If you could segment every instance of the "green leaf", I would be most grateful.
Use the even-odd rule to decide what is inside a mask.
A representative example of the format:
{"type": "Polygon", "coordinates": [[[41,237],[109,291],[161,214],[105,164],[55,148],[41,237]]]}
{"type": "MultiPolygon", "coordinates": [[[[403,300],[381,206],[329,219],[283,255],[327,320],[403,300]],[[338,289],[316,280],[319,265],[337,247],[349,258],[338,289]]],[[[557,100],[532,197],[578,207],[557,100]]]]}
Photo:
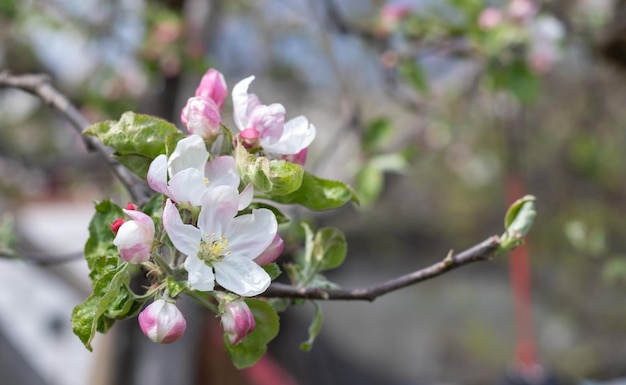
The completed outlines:
{"type": "Polygon", "coordinates": [[[173,277],[169,276],[167,279],[167,287],[170,297],[174,298],[176,297],[187,288],[184,284],[180,282],[173,277]]]}
{"type": "Polygon", "coordinates": [[[368,123],[362,142],[363,147],[366,152],[375,152],[380,150],[389,139],[393,137],[393,126],[388,118],[379,117],[368,123]]]}
{"type": "Polygon", "coordinates": [[[235,366],[239,369],[245,368],[254,365],[265,353],[267,349],[267,344],[277,335],[279,328],[279,318],[275,310],[266,302],[261,300],[249,298],[245,300],[253,313],[256,325],[255,329],[242,341],[236,345],[231,345],[227,337],[224,336],[225,347],[235,366]]]}
{"type": "Polygon", "coordinates": [[[266,194],[268,198],[278,203],[287,204],[298,204],[313,210],[319,211],[332,209],[340,207],[351,201],[358,204],[359,200],[355,192],[347,185],[341,182],[319,178],[305,171],[300,188],[289,194],[279,196],[266,194]]]}
{"type": "Polygon", "coordinates": [[[523,237],[527,234],[531,227],[537,214],[535,208],[535,197],[531,195],[526,195],[513,203],[510,207],[505,216],[505,224],[506,232],[501,236],[500,243],[500,250],[508,250],[519,245],[523,242],[523,237]]]}
{"type": "Polygon", "coordinates": [[[308,336],[309,334],[308,340],[304,342],[300,345],[300,349],[304,351],[310,351],[314,342],[320,331],[323,323],[323,315],[320,307],[318,303],[314,301],[312,301],[315,308],[315,314],[312,322],[308,329],[308,336]]]}
{"type": "Polygon", "coordinates": [[[347,242],[343,233],[339,229],[328,227],[319,230],[316,235],[314,240],[312,253],[311,254],[312,259],[311,263],[315,268],[315,272],[319,272],[335,268],[341,265],[345,259],[347,252],[347,242]]]}
{"type": "Polygon", "coordinates": [[[109,200],[105,200],[95,204],[95,213],[89,225],[89,237],[85,245],[84,252],[87,263],[90,270],[90,277],[92,281],[92,285],[99,280],[101,276],[116,268],[120,262],[119,253],[117,247],[112,243],[115,236],[110,227],[111,223],[118,218],[125,216],[121,208],[109,200]]]}
{"type": "Polygon", "coordinates": [[[271,280],[273,280],[277,278],[282,272],[280,268],[277,263],[274,262],[263,266],[262,267],[270,276],[271,280]]]}
{"type": "Polygon", "coordinates": [[[147,115],[136,114],[132,112],[125,112],[118,121],[106,121],[95,124],[85,130],[84,134],[98,137],[104,144],[115,149],[114,157],[140,177],[145,178],[149,165],[156,156],[166,153],[166,139],[172,134],[171,140],[179,139],[185,136],[173,124],[164,120],[147,115]]]}
{"type": "Polygon", "coordinates": [[[235,154],[237,169],[244,184],[253,183],[256,192],[270,194],[273,196],[282,196],[296,191],[301,185],[304,172],[303,168],[299,165],[283,160],[271,160],[248,153],[244,147],[240,145],[235,149],[235,154]]]}
{"type": "Polygon", "coordinates": [[[498,64],[491,67],[488,73],[491,77],[492,85],[494,89],[499,90],[509,91],[523,104],[529,104],[535,100],[539,94],[540,83],[538,78],[528,67],[525,62],[519,60],[506,65],[498,64]]]}
{"type": "Polygon", "coordinates": [[[420,92],[424,93],[428,92],[428,83],[427,78],[422,67],[420,63],[410,59],[408,60],[403,60],[399,61],[398,65],[398,69],[400,76],[412,86],[416,90],[420,92]]]}
{"type": "Polygon", "coordinates": [[[370,162],[368,162],[360,169],[355,178],[356,190],[359,195],[361,204],[365,207],[371,206],[379,197],[382,191],[384,183],[384,176],[382,171],[370,162]]]}
{"type": "MultiPolygon", "coordinates": [[[[119,305],[118,296],[124,285],[129,282],[130,277],[127,271],[128,264],[124,263],[116,268],[105,273],[95,282],[93,294],[86,299],[83,303],[75,307],[72,314],[72,327],[74,332],[80,339],[88,350],[92,350],[91,343],[95,335],[96,331],[106,332],[113,322],[113,319],[105,319],[103,316],[110,306],[119,305]]],[[[111,312],[115,313],[115,309],[111,312]]]]}

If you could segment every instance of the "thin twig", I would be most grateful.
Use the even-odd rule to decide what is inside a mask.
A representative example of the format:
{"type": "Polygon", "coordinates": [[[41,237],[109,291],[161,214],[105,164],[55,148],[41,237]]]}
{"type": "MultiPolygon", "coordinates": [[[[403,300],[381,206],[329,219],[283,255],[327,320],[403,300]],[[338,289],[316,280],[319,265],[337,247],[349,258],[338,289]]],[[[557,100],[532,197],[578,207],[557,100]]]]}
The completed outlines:
{"type": "Polygon", "coordinates": [[[389,280],[380,284],[364,288],[350,289],[333,289],[303,288],[277,283],[272,283],[266,292],[262,293],[262,297],[281,298],[298,298],[332,300],[363,300],[372,301],[378,297],[393,291],[398,290],[441,275],[459,267],[475,262],[491,260],[500,244],[498,236],[491,236],[482,242],[456,255],[449,254],[444,260],[422,269],[389,280]]]}
{"type": "MultiPolygon", "coordinates": [[[[48,105],[62,113],[76,131],[80,134],[91,125],[90,123],[72,103],[60,92],[51,85],[50,79],[47,75],[35,74],[13,75],[6,71],[0,71],[0,87],[7,87],[20,89],[36,96],[48,105]]],[[[152,193],[143,180],[133,174],[121,164],[111,157],[111,150],[99,141],[92,137],[81,135],[85,144],[89,150],[93,150],[100,154],[110,168],[127,190],[136,204],[142,205],[149,200],[152,193]]]]}

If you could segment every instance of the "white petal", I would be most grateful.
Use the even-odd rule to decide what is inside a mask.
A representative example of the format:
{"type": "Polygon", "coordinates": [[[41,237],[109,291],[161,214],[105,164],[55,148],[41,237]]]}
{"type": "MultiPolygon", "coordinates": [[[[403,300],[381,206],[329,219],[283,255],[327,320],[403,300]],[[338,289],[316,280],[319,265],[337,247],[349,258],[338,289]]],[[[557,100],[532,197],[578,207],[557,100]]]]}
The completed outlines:
{"type": "Polygon", "coordinates": [[[179,213],[175,205],[168,199],[166,202],[163,212],[163,225],[170,239],[175,247],[184,254],[188,256],[196,256],[200,249],[201,233],[199,229],[191,225],[183,223],[179,213]]]}
{"type": "Polygon", "coordinates": [[[251,260],[232,255],[226,257],[220,262],[214,264],[216,281],[224,288],[242,296],[254,296],[260,294],[265,291],[272,281],[266,271],[251,260]]]}
{"type": "Polygon", "coordinates": [[[194,206],[199,206],[201,201],[202,194],[206,191],[207,187],[205,181],[204,173],[194,168],[189,168],[179,172],[172,177],[169,182],[170,198],[176,202],[187,202],[194,206]]]}
{"type": "Polygon", "coordinates": [[[309,123],[307,118],[303,116],[299,116],[285,123],[283,134],[277,142],[272,143],[261,137],[261,146],[268,152],[281,155],[286,155],[297,154],[303,149],[308,147],[314,139],[316,134],[316,130],[314,125],[309,123]]]}
{"type": "Polygon", "coordinates": [[[232,156],[221,156],[215,158],[208,162],[205,168],[205,174],[209,182],[209,186],[213,187],[221,185],[226,185],[238,188],[240,182],[240,178],[237,172],[235,160],[232,156]]]}
{"type": "Polygon", "coordinates": [[[178,142],[174,151],[169,158],[168,163],[170,177],[183,170],[189,168],[194,168],[204,172],[205,165],[209,157],[209,153],[206,149],[206,146],[203,139],[198,135],[192,135],[183,139],[178,142]]]}
{"type": "Polygon", "coordinates": [[[212,268],[199,259],[195,256],[189,256],[184,263],[184,267],[188,273],[188,281],[192,289],[200,291],[210,291],[214,289],[215,277],[212,268]]]}
{"type": "Polygon", "coordinates": [[[198,218],[198,226],[201,230],[203,236],[214,234],[218,236],[224,235],[225,231],[228,227],[237,213],[239,199],[239,195],[237,189],[231,186],[217,186],[206,191],[202,197],[201,204],[202,208],[198,218]]]}
{"type": "Polygon", "coordinates": [[[253,198],[254,192],[253,184],[249,183],[240,194],[238,208],[239,211],[244,209],[249,206],[253,198]]]}
{"type": "Polygon", "coordinates": [[[229,243],[228,249],[232,254],[251,259],[258,257],[272,242],[277,232],[277,221],[274,213],[267,209],[256,209],[250,214],[239,216],[233,220],[225,235],[229,243]]]}
{"type": "Polygon", "coordinates": [[[247,114],[248,110],[248,104],[249,100],[248,95],[248,88],[251,83],[255,78],[253,75],[249,77],[244,79],[237,83],[233,88],[232,92],[234,120],[239,130],[243,130],[247,128],[248,122],[247,114]]]}
{"type": "Polygon", "coordinates": [[[156,191],[164,194],[169,196],[169,192],[167,184],[167,157],[165,154],[161,154],[154,159],[151,163],[147,175],[147,181],[149,185],[152,189],[156,191]]]}

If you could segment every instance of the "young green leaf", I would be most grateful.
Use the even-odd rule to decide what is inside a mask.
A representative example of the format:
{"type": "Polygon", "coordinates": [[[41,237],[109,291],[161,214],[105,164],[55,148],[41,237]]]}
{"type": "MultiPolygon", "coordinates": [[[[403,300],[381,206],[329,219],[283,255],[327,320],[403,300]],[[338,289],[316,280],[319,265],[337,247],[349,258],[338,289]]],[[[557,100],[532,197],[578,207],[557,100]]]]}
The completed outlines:
{"type": "Polygon", "coordinates": [[[156,156],[166,153],[165,142],[169,135],[176,136],[178,140],[184,136],[172,123],[152,116],[125,112],[118,121],[106,121],[95,124],[85,130],[84,134],[98,137],[104,144],[115,149],[114,157],[140,177],[145,178],[149,165],[156,156]]]}
{"type": "Polygon", "coordinates": [[[90,270],[90,277],[92,281],[92,285],[99,280],[101,276],[116,268],[120,262],[119,253],[113,242],[115,235],[111,230],[110,225],[116,219],[125,216],[120,207],[109,200],[105,200],[95,204],[96,211],[89,225],[89,237],[85,245],[84,252],[87,263],[90,270]]]}
{"type": "Polygon", "coordinates": [[[294,192],[284,195],[265,194],[268,198],[278,203],[287,204],[298,204],[315,211],[319,211],[332,209],[340,207],[351,201],[359,204],[359,199],[354,190],[347,185],[341,182],[319,178],[305,171],[300,187],[294,192]]]}
{"type": "Polygon", "coordinates": [[[274,196],[282,196],[296,191],[301,185],[304,172],[302,166],[283,160],[271,160],[248,153],[244,147],[240,145],[235,149],[235,154],[237,169],[241,177],[244,184],[253,183],[256,192],[265,193],[274,196]]]}
{"type": "Polygon", "coordinates": [[[261,300],[248,298],[245,301],[253,313],[256,325],[255,329],[242,341],[235,345],[231,345],[227,336],[224,336],[225,347],[235,366],[239,369],[245,368],[254,365],[265,353],[267,349],[267,344],[277,335],[279,328],[279,318],[274,308],[266,302],[261,300]]]}
{"type": "Polygon", "coordinates": [[[308,336],[309,334],[308,340],[304,342],[300,345],[300,349],[304,351],[310,351],[314,342],[318,335],[321,329],[323,322],[323,315],[320,307],[318,303],[314,301],[312,301],[315,308],[315,314],[311,324],[308,329],[308,336]]]}
{"type": "MultiPolygon", "coordinates": [[[[97,330],[105,332],[113,323],[113,319],[103,319],[104,314],[112,304],[114,305],[119,294],[122,289],[129,281],[130,277],[127,271],[128,264],[124,263],[114,269],[102,274],[94,284],[94,292],[81,304],[75,307],[72,314],[72,327],[74,332],[80,339],[88,350],[92,350],[91,343],[97,330]]],[[[129,306],[126,310],[130,310],[129,306]]]]}
{"type": "Polygon", "coordinates": [[[315,272],[321,272],[326,270],[333,269],[341,265],[345,259],[347,252],[347,242],[343,233],[339,229],[328,227],[319,230],[316,235],[313,244],[312,259],[311,263],[315,266],[315,272]]]}

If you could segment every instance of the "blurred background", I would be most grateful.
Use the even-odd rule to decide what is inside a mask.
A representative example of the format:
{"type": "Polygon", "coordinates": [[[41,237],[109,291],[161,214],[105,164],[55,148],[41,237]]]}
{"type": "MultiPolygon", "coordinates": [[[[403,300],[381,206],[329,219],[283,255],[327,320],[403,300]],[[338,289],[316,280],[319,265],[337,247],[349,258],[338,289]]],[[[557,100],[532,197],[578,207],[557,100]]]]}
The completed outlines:
{"type": "MultiPolygon", "coordinates": [[[[15,89],[0,88],[0,255],[10,257],[9,244],[22,258],[0,258],[0,384],[68,385],[93,384],[506,384],[523,363],[534,383],[584,384],[617,383],[626,375],[626,311],[623,294],[626,283],[626,183],[626,1],[620,0],[418,0],[412,1],[352,0],[0,0],[0,70],[15,74],[45,73],[91,122],[117,118],[128,110],[160,116],[180,125],[180,111],[209,66],[223,72],[230,88],[245,76],[257,75],[251,89],[266,103],[284,103],[288,119],[303,114],[317,127],[318,136],[309,151],[307,168],[321,177],[346,181],[358,191],[363,203],[328,212],[290,211],[291,216],[344,230],[349,241],[347,262],[328,277],[346,288],[371,285],[444,259],[450,249],[460,251],[502,231],[507,202],[529,192],[537,197],[538,217],[520,261],[530,259],[530,277],[526,281],[524,264],[511,266],[509,257],[472,265],[430,281],[386,295],[373,302],[323,302],[324,325],[311,353],[299,351],[314,311],[311,305],[295,306],[281,314],[281,334],[270,344],[268,355],[253,368],[236,372],[220,345],[222,331],[215,317],[190,303],[184,304],[189,328],[184,338],[171,346],[154,345],[139,332],[135,319],[118,322],[108,335],[97,337],[91,354],[70,331],[71,309],[91,293],[86,266],[81,256],[94,201],[112,197],[123,206],[130,198],[99,157],[90,153],[62,115],[31,95],[15,89]]],[[[232,127],[232,105],[227,102],[223,119],[232,127]]]]}

